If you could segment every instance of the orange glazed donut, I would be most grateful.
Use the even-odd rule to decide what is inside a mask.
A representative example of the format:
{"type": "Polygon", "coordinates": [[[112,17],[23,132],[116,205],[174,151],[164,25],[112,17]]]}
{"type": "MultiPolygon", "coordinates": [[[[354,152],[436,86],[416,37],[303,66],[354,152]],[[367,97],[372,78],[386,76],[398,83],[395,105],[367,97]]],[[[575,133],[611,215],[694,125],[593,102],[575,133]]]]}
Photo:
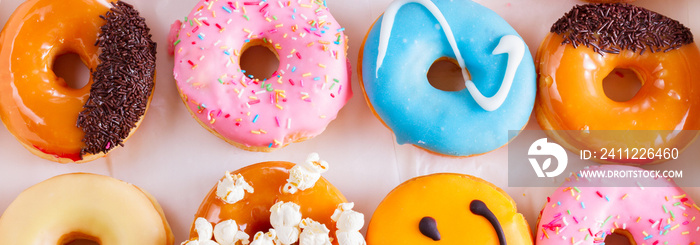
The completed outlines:
{"type": "MultiPolygon", "coordinates": [[[[693,141],[700,126],[700,53],[694,42],[690,30],[677,21],[646,9],[626,4],[587,4],[575,7],[554,24],[538,51],[536,63],[538,70],[538,92],[535,110],[537,120],[546,133],[568,149],[577,153],[583,149],[599,151],[603,148],[612,149],[623,147],[627,149],[676,149],[680,151],[693,141]],[[641,89],[631,100],[623,102],[614,101],[607,97],[603,89],[603,79],[616,68],[628,69],[634,71],[642,84],[641,89]],[[618,130],[617,134],[608,130],[618,130]]],[[[653,163],[668,159],[633,156],[632,152],[610,159],[615,162],[640,164],[653,163]]]]}
{"type": "Polygon", "coordinates": [[[44,181],[25,190],[13,201],[0,217],[0,240],[2,244],[25,245],[61,245],[68,244],[76,240],[88,240],[105,245],[123,245],[130,244],[153,245],[172,245],[174,238],[160,206],[152,196],[137,186],[107,176],[84,173],[74,173],[57,176],[44,181]]]}
{"type": "Polygon", "coordinates": [[[0,117],[10,132],[31,152],[43,158],[63,163],[89,161],[102,156],[123,143],[135,130],[140,123],[150,101],[154,85],[156,44],[152,40],[144,20],[132,6],[120,1],[111,3],[104,0],[29,0],[18,7],[9,19],[0,36],[0,99],[0,117]],[[77,54],[92,73],[86,87],[77,89],[69,88],[63,78],[58,77],[50,68],[54,65],[57,56],[69,53],[77,54]]]}
{"type": "Polygon", "coordinates": [[[333,245],[357,245],[364,244],[364,239],[359,231],[364,224],[364,215],[352,210],[354,203],[348,203],[342,193],[319,174],[328,170],[328,163],[319,159],[318,154],[312,153],[303,164],[298,165],[288,162],[264,162],[248,166],[233,172],[228,172],[207,195],[196,214],[190,233],[190,238],[182,245],[223,245],[242,244],[261,245],[266,244],[333,245]]]}

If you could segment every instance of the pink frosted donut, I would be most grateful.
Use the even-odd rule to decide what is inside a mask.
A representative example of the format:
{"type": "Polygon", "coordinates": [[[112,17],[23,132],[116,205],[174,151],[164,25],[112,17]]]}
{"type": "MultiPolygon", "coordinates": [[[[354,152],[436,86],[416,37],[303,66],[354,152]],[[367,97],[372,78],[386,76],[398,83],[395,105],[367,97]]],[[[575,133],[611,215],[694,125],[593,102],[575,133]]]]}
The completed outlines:
{"type": "MultiPolygon", "coordinates": [[[[626,236],[634,244],[693,244],[700,241],[700,228],[699,223],[700,209],[686,193],[671,180],[659,179],[628,178],[623,185],[629,187],[612,187],[608,182],[612,179],[587,179],[574,176],[568,180],[549,197],[538,222],[535,244],[539,245],[556,244],[575,244],[584,245],[603,244],[606,236],[615,233],[626,236]]],[[[592,171],[607,171],[611,170],[626,171],[631,174],[643,169],[629,166],[604,165],[586,169],[592,171]]]]}
{"type": "Polygon", "coordinates": [[[176,21],[171,30],[169,51],[174,52],[174,76],[182,98],[191,113],[201,125],[233,145],[252,151],[269,151],[283,147],[292,142],[302,141],[320,134],[352,95],[350,84],[350,70],[347,58],[347,41],[342,28],[331,15],[323,1],[225,1],[201,0],[183,22],[176,21]],[[241,69],[239,62],[241,55],[248,47],[265,46],[278,56],[279,66],[270,78],[261,80],[248,77],[241,69]]]}

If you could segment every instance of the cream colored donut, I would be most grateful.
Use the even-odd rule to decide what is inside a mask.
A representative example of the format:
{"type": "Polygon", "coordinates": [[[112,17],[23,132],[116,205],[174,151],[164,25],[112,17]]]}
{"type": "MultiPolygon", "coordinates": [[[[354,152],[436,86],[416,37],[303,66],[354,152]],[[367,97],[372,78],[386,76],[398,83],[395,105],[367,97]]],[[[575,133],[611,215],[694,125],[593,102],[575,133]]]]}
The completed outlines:
{"type": "Polygon", "coordinates": [[[92,240],[102,245],[124,245],[129,244],[152,245],[172,245],[174,240],[171,230],[160,207],[154,198],[137,186],[106,176],[82,173],[74,173],[54,177],[28,188],[15,199],[0,217],[0,244],[24,245],[55,244],[62,245],[78,239],[92,240]]]}

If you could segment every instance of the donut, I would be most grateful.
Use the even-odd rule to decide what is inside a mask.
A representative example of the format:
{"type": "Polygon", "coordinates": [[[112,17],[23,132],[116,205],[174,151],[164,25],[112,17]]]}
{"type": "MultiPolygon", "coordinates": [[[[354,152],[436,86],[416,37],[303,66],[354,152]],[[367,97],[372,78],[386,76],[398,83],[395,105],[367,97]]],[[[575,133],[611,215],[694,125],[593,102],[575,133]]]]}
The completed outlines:
{"type": "Polygon", "coordinates": [[[632,244],[693,244],[700,240],[699,224],[695,217],[700,217],[700,209],[686,193],[671,180],[656,178],[641,178],[643,169],[631,166],[611,165],[592,166],[581,171],[593,172],[598,171],[604,172],[613,171],[625,172],[632,177],[635,172],[639,178],[614,179],[592,178],[583,178],[573,175],[548,198],[539,218],[535,240],[536,245],[557,244],[603,244],[607,236],[614,233],[626,236],[632,244]]]}
{"type": "Polygon", "coordinates": [[[152,196],[137,186],[107,176],[85,173],[71,173],[57,176],[44,181],[25,190],[13,201],[0,217],[0,238],[4,244],[68,244],[76,240],[88,240],[101,244],[134,244],[171,245],[174,241],[173,235],[160,206],[152,196]]]}
{"type": "Polygon", "coordinates": [[[347,201],[340,191],[320,175],[328,169],[328,163],[319,159],[319,155],[312,152],[304,163],[297,165],[293,163],[278,161],[257,163],[232,172],[227,172],[207,195],[195,215],[196,219],[192,225],[189,238],[183,245],[195,245],[212,244],[216,245],[243,244],[295,244],[356,245],[364,244],[364,237],[358,232],[364,224],[364,215],[352,210],[354,204],[347,201]]]}
{"type": "Polygon", "coordinates": [[[70,162],[87,162],[103,156],[124,143],[138,127],[148,107],[154,86],[156,44],[152,41],[145,21],[131,5],[121,2],[67,0],[58,2],[47,0],[29,0],[20,5],[11,16],[0,34],[0,96],[0,118],[8,129],[24,147],[36,155],[46,159],[63,163],[70,162]],[[57,76],[51,68],[59,55],[76,53],[91,72],[90,80],[85,87],[76,89],[69,87],[63,78],[57,76]]]}
{"type": "Polygon", "coordinates": [[[468,156],[482,154],[496,149],[508,143],[514,135],[509,135],[508,130],[521,130],[529,120],[535,97],[535,71],[531,55],[524,41],[508,23],[491,10],[471,1],[425,0],[395,0],[374,24],[364,40],[358,64],[361,84],[367,103],[377,118],[381,121],[394,133],[399,144],[407,143],[440,155],[455,156],[468,156]],[[446,59],[461,66],[466,88],[460,91],[442,91],[431,86],[425,74],[434,62],[446,59]]]}
{"type": "Polygon", "coordinates": [[[532,240],[527,222],[521,214],[517,212],[515,203],[504,191],[490,183],[474,176],[452,173],[441,173],[413,178],[401,184],[390,192],[381,202],[374,212],[369,223],[367,233],[367,241],[368,245],[391,244],[443,244],[532,244],[532,240]]]}
{"type": "Polygon", "coordinates": [[[174,75],[179,92],[190,113],[204,128],[233,145],[245,150],[269,152],[283,147],[293,142],[300,142],[320,134],[336,116],[352,94],[350,83],[350,69],[347,56],[347,41],[342,28],[332,16],[323,1],[262,1],[258,2],[238,1],[215,1],[201,0],[183,22],[176,21],[170,30],[171,49],[174,53],[174,75]],[[271,76],[259,78],[247,75],[240,65],[240,57],[248,49],[256,46],[268,48],[279,59],[279,66],[271,76]]]}
{"type": "MultiPolygon", "coordinates": [[[[534,111],[538,122],[547,135],[569,150],[578,153],[582,150],[599,151],[604,148],[683,149],[695,139],[700,128],[700,89],[700,53],[694,42],[690,30],[677,21],[643,8],[626,4],[586,4],[575,7],[556,22],[538,50],[536,61],[539,75],[537,101],[534,111]],[[632,70],[642,83],[641,88],[629,101],[617,102],[606,96],[602,80],[617,68],[632,70]]],[[[629,154],[622,157],[610,158],[607,162],[642,164],[655,163],[668,159],[635,159],[629,154]]]]}

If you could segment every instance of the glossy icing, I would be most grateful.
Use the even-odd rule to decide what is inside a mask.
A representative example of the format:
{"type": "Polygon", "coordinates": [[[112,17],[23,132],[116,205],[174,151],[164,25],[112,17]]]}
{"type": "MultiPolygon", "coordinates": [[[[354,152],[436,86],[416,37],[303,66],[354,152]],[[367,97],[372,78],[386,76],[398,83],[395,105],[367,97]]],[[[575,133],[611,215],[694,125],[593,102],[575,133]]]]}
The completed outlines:
{"type": "Polygon", "coordinates": [[[200,123],[231,143],[249,150],[266,151],[309,138],[321,133],[351,96],[350,71],[346,54],[346,38],[341,27],[322,3],[315,1],[254,2],[248,1],[215,1],[201,0],[178,28],[173,29],[179,33],[173,42],[175,62],[174,75],[183,100],[200,123]],[[263,45],[278,55],[280,65],[271,78],[262,81],[250,79],[240,70],[239,57],[244,50],[253,45],[263,45]]]}
{"type": "Polygon", "coordinates": [[[0,240],[5,244],[67,244],[74,239],[88,239],[103,244],[140,244],[173,245],[173,236],[162,210],[154,198],[134,185],[102,175],[78,173],[57,176],[30,187],[21,193],[4,212],[0,218],[0,240]]]}
{"type": "Polygon", "coordinates": [[[519,35],[501,18],[489,9],[470,1],[452,1],[403,0],[393,2],[383,16],[379,18],[367,35],[362,53],[361,70],[362,85],[369,103],[379,118],[395,133],[398,144],[409,143],[440,154],[458,156],[466,156],[484,153],[505,145],[510,139],[507,130],[520,130],[527,122],[534,103],[535,91],[535,73],[531,55],[519,35]],[[427,80],[427,71],[434,61],[444,57],[455,59],[459,66],[468,68],[469,73],[462,71],[468,89],[454,92],[441,91],[431,86],[427,80]]]}
{"type": "MultiPolygon", "coordinates": [[[[231,173],[234,174],[241,174],[254,189],[255,193],[247,193],[243,199],[233,204],[227,204],[217,197],[214,188],[208,193],[194,217],[202,217],[214,224],[227,220],[232,219],[252,238],[259,231],[265,232],[272,228],[270,221],[270,208],[276,203],[281,201],[294,203],[300,207],[302,217],[312,219],[326,225],[327,228],[335,230],[336,224],[331,218],[339,204],[347,202],[342,193],[328,182],[325,178],[321,177],[313,187],[293,194],[283,193],[282,188],[287,182],[290,170],[295,164],[287,162],[265,162],[248,166],[231,173]]],[[[197,238],[194,224],[190,232],[190,238],[197,238]]],[[[334,230],[330,235],[334,240],[333,244],[338,245],[334,230]]]]}
{"type": "Polygon", "coordinates": [[[420,244],[500,244],[497,229],[489,220],[480,214],[471,213],[470,206],[475,200],[482,201],[501,225],[506,244],[532,244],[532,240],[527,223],[521,214],[517,212],[515,202],[504,192],[497,187],[481,179],[468,175],[441,173],[414,178],[403,183],[390,192],[376,209],[370,221],[367,232],[367,244],[372,245],[403,244],[403,245],[420,244]],[[435,220],[434,224],[429,224],[431,219],[435,220]],[[426,227],[420,228],[421,222],[426,227]],[[440,238],[436,243],[435,238],[440,238]]]}
{"type": "MultiPolygon", "coordinates": [[[[636,183],[628,183],[638,179],[624,179],[629,187],[612,187],[610,179],[587,179],[574,177],[569,179],[548,198],[540,217],[535,240],[537,245],[554,244],[601,244],[606,236],[614,232],[622,232],[637,244],[692,244],[700,240],[699,224],[697,219],[700,215],[699,208],[681,188],[671,181],[660,179],[643,179],[636,183]]],[[[602,170],[635,171],[643,169],[629,166],[603,165],[589,168],[592,170],[602,170]]]]}
{"type": "MultiPolygon", "coordinates": [[[[659,130],[653,134],[634,134],[638,138],[624,142],[626,148],[643,147],[663,148],[668,147],[685,148],[696,136],[700,127],[700,83],[699,51],[696,45],[688,45],[666,52],[646,52],[640,55],[628,50],[623,50],[621,54],[607,54],[603,56],[584,46],[561,45],[563,39],[560,35],[549,33],[538,50],[537,61],[539,76],[537,102],[535,109],[538,121],[542,128],[560,143],[575,153],[581,148],[596,149],[611,146],[583,140],[579,133],[567,134],[562,130],[659,130]],[[603,79],[616,68],[624,68],[633,70],[642,82],[642,86],[637,94],[629,101],[617,102],[608,98],[603,89],[603,79]],[[600,120],[602,118],[615,120],[600,120]],[[660,138],[665,141],[656,141],[660,138]]],[[[642,164],[648,162],[635,162],[642,164]]]]}
{"type": "Polygon", "coordinates": [[[84,145],[82,141],[84,134],[82,130],[76,126],[77,119],[89,95],[92,79],[83,88],[77,89],[69,88],[64,80],[54,74],[52,69],[55,57],[67,53],[74,53],[80,56],[84,64],[93,71],[98,64],[98,47],[94,45],[97,38],[97,33],[105,22],[98,16],[104,14],[110,9],[93,1],[75,0],[63,1],[31,0],[19,6],[8,20],[1,35],[0,60],[0,84],[0,117],[10,132],[27,148],[33,152],[40,152],[60,158],[66,158],[76,161],[81,159],[80,152],[84,145]]]}

